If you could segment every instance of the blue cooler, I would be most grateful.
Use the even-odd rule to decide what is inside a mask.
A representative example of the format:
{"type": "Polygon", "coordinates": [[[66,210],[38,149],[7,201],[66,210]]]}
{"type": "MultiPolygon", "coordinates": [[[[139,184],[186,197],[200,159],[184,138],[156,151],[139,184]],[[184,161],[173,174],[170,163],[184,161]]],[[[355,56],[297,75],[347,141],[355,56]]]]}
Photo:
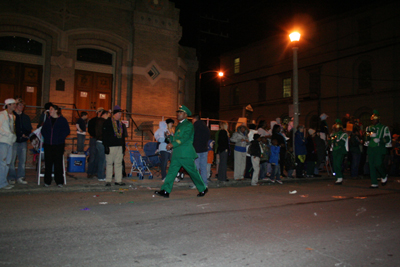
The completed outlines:
{"type": "Polygon", "coordinates": [[[70,172],[85,172],[85,168],[86,156],[83,154],[70,154],[68,157],[67,161],[68,163],[67,171],[70,172]]]}

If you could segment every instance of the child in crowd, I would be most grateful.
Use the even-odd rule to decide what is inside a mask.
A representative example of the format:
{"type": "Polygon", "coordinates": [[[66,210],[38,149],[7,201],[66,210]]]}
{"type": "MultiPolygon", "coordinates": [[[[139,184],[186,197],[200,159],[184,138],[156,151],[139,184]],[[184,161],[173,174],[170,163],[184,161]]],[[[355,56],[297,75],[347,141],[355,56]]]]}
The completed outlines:
{"type": "Polygon", "coordinates": [[[214,153],[213,149],[215,142],[216,141],[210,140],[208,142],[208,149],[207,166],[207,174],[208,174],[207,178],[210,182],[211,180],[212,173],[211,169],[211,166],[214,160],[214,153]]]}
{"type": "Polygon", "coordinates": [[[265,137],[261,137],[261,142],[260,142],[263,153],[261,154],[260,163],[260,179],[262,179],[266,178],[267,174],[267,167],[269,163],[270,151],[270,146],[269,146],[267,137],[263,136],[265,137]]]}
{"type": "Polygon", "coordinates": [[[255,133],[248,149],[248,154],[250,155],[252,164],[253,170],[251,185],[254,186],[260,185],[258,183],[259,178],[260,166],[260,159],[263,152],[260,143],[260,135],[255,133]]]}
{"type": "Polygon", "coordinates": [[[280,184],[284,184],[283,183],[280,178],[280,168],[279,164],[280,152],[280,146],[278,145],[278,141],[277,139],[273,139],[272,142],[270,160],[270,162],[272,166],[272,172],[270,181],[274,183],[276,182],[280,184]]]}
{"type": "Polygon", "coordinates": [[[76,124],[77,134],[77,152],[79,153],[83,153],[84,151],[84,145],[86,133],[86,121],[88,117],[88,113],[86,112],[81,112],[81,117],[77,120],[76,124]]]}
{"type": "Polygon", "coordinates": [[[294,178],[293,175],[293,174],[295,167],[295,156],[293,152],[293,147],[291,146],[289,146],[285,156],[285,167],[287,171],[288,175],[288,178],[294,178]]]}

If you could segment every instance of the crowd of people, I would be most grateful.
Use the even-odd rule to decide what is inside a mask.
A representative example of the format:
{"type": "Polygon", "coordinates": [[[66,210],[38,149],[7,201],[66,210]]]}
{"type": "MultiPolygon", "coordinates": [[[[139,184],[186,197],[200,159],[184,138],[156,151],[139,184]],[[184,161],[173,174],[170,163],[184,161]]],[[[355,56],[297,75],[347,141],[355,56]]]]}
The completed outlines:
{"type": "MultiPolygon", "coordinates": [[[[399,149],[400,145],[397,134],[391,135],[389,128],[381,124],[379,112],[374,110],[371,119],[371,126],[363,127],[359,120],[347,114],[341,119],[337,119],[330,129],[326,120],[328,116],[324,113],[320,115],[320,120],[317,129],[307,128],[303,125],[299,125],[293,130],[293,120],[287,123],[281,123],[280,117],[269,123],[263,123],[258,129],[254,123],[238,125],[229,142],[234,143],[234,180],[241,180],[245,178],[251,178],[251,185],[257,186],[259,180],[267,180],[268,182],[282,184],[282,177],[295,178],[319,177],[321,172],[331,171],[336,177],[335,185],[343,184],[344,172],[349,170],[352,178],[368,175],[371,177],[371,188],[378,188],[378,179],[382,185],[386,185],[388,176],[399,176],[399,170],[400,154],[399,149]]],[[[216,136],[216,147],[226,145],[226,136],[230,135],[226,128],[225,123],[221,123],[221,129],[216,136]],[[219,142],[221,136],[223,141],[219,142]]],[[[220,149],[216,149],[217,158],[219,154],[219,164],[226,164],[226,158],[220,149]]],[[[219,169],[217,177],[226,175],[224,170],[219,169]]]]}
{"type": "MultiPolygon", "coordinates": [[[[399,176],[400,144],[397,134],[391,135],[389,128],[381,124],[379,113],[374,109],[370,126],[365,127],[356,119],[347,114],[341,119],[337,119],[332,127],[328,127],[327,114],[321,114],[318,126],[314,129],[299,125],[294,130],[292,121],[281,122],[280,118],[256,127],[255,123],[238,125],[231,134],[227,122],[221,122],[213,140],[209,129],[197,113],[193,115],[187,107],[181,105],[177,112],[178,124],[174,130],[174,119],[159,122],[159,128],[155,133],[161,164],[161,178],[164,182],[163,188],[154,194],[168,198],[174,182],[178,182],[183,170],[189,174],[199,192],[199,196],[204,196],[211,180],[211,164],[216,164],[216,178],[222,182],[227,182],[228,156],[231,152],[231,144],[233,144],[234,170],[233,180],[251,179],[251,186],[258,186],[261,179],[272,183],[283,184],[283,178],[305,178],[321,176],[320,172],[332,171],[336,177],[335,185],[343,184],[344,172],[349,171],[352,179],[368,174],[371,178],[371,188],[377,188],[379,179],[384,186],[389,175],[399,176]],[[172,162],[167,172],[168,161],[172,162]],[[192,116],[192,123],[187,119],[192,116]]],[[[121,122],[122,110],[117,104],[111,112],[99,107],[96,111],[96,116],[87,122],[88,114],[83,111],[76,123],[78,153],[84,153],[84,144],[86,132],[90,134],[87,178],[95,178],[105,182],[105,186],[111,186],[113,177],[115,185],[123,186],[124,166],[125,139],[127,135],[126,126],[121,122]]],[[[25,167],[28,141],[32,131],[31,122],[28,115],[24,114],[24,103],[22,99],[7,99],[0,117],[0,188],[11,189],[15,183],[25,184],[25,167]],[[15,165],[18,157],[18,168],[16,172],[15,165]]],[[[51,186],[53,178],[57,186],[63,187],[63,159],[66,138],[70,133],[70,128],[59,107],[51,103],[47,103],[41,116],[37,131],[42,135],[45,160],[44,186],[51,186]]]]}

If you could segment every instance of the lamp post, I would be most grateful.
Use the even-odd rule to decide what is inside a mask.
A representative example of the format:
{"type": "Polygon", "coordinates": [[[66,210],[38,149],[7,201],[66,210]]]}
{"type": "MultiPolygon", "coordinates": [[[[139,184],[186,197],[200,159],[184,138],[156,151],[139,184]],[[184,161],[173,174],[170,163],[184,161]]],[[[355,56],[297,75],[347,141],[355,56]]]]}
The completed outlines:
{"type": "Polygon", "coordinates": [[[201,79],[203,74],[210,73],[218,73],[219,78],[221,79],[224,75],[225,74],[221,71],[210,70],[208,71],[207,71],[199,73],[198,91],[199,92],[195,95],[197,96],[196,101],[196,110],[200,115],[201,117],[201,96],[202,98],[201,89],[201,79]]]}
{"type": "Polygon", "coordinates": [[[298,61],[297,63],[298,42],[300,39],[300,33],[296,32],[294,32],[289,35],[289,37],[292,43],[293,57],[293,107],[294,111],[293,132],[293,148],[295,148],[295,133],[299,124],[299,110],[298,89],[298,61]]]}

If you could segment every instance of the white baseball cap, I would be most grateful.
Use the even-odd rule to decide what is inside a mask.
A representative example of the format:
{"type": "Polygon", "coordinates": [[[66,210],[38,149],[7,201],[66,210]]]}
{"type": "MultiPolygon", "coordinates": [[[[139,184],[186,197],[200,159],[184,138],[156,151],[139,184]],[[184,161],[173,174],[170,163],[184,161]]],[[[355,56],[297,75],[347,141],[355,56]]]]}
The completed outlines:
{"type": "Polygon", "coordinates": [[[11,104],[16,103],[15,99],[11,98],[9,98],[5,100],[5,106],[4,104],[3,109],[5,109],[8,104],[11,104]]]}

